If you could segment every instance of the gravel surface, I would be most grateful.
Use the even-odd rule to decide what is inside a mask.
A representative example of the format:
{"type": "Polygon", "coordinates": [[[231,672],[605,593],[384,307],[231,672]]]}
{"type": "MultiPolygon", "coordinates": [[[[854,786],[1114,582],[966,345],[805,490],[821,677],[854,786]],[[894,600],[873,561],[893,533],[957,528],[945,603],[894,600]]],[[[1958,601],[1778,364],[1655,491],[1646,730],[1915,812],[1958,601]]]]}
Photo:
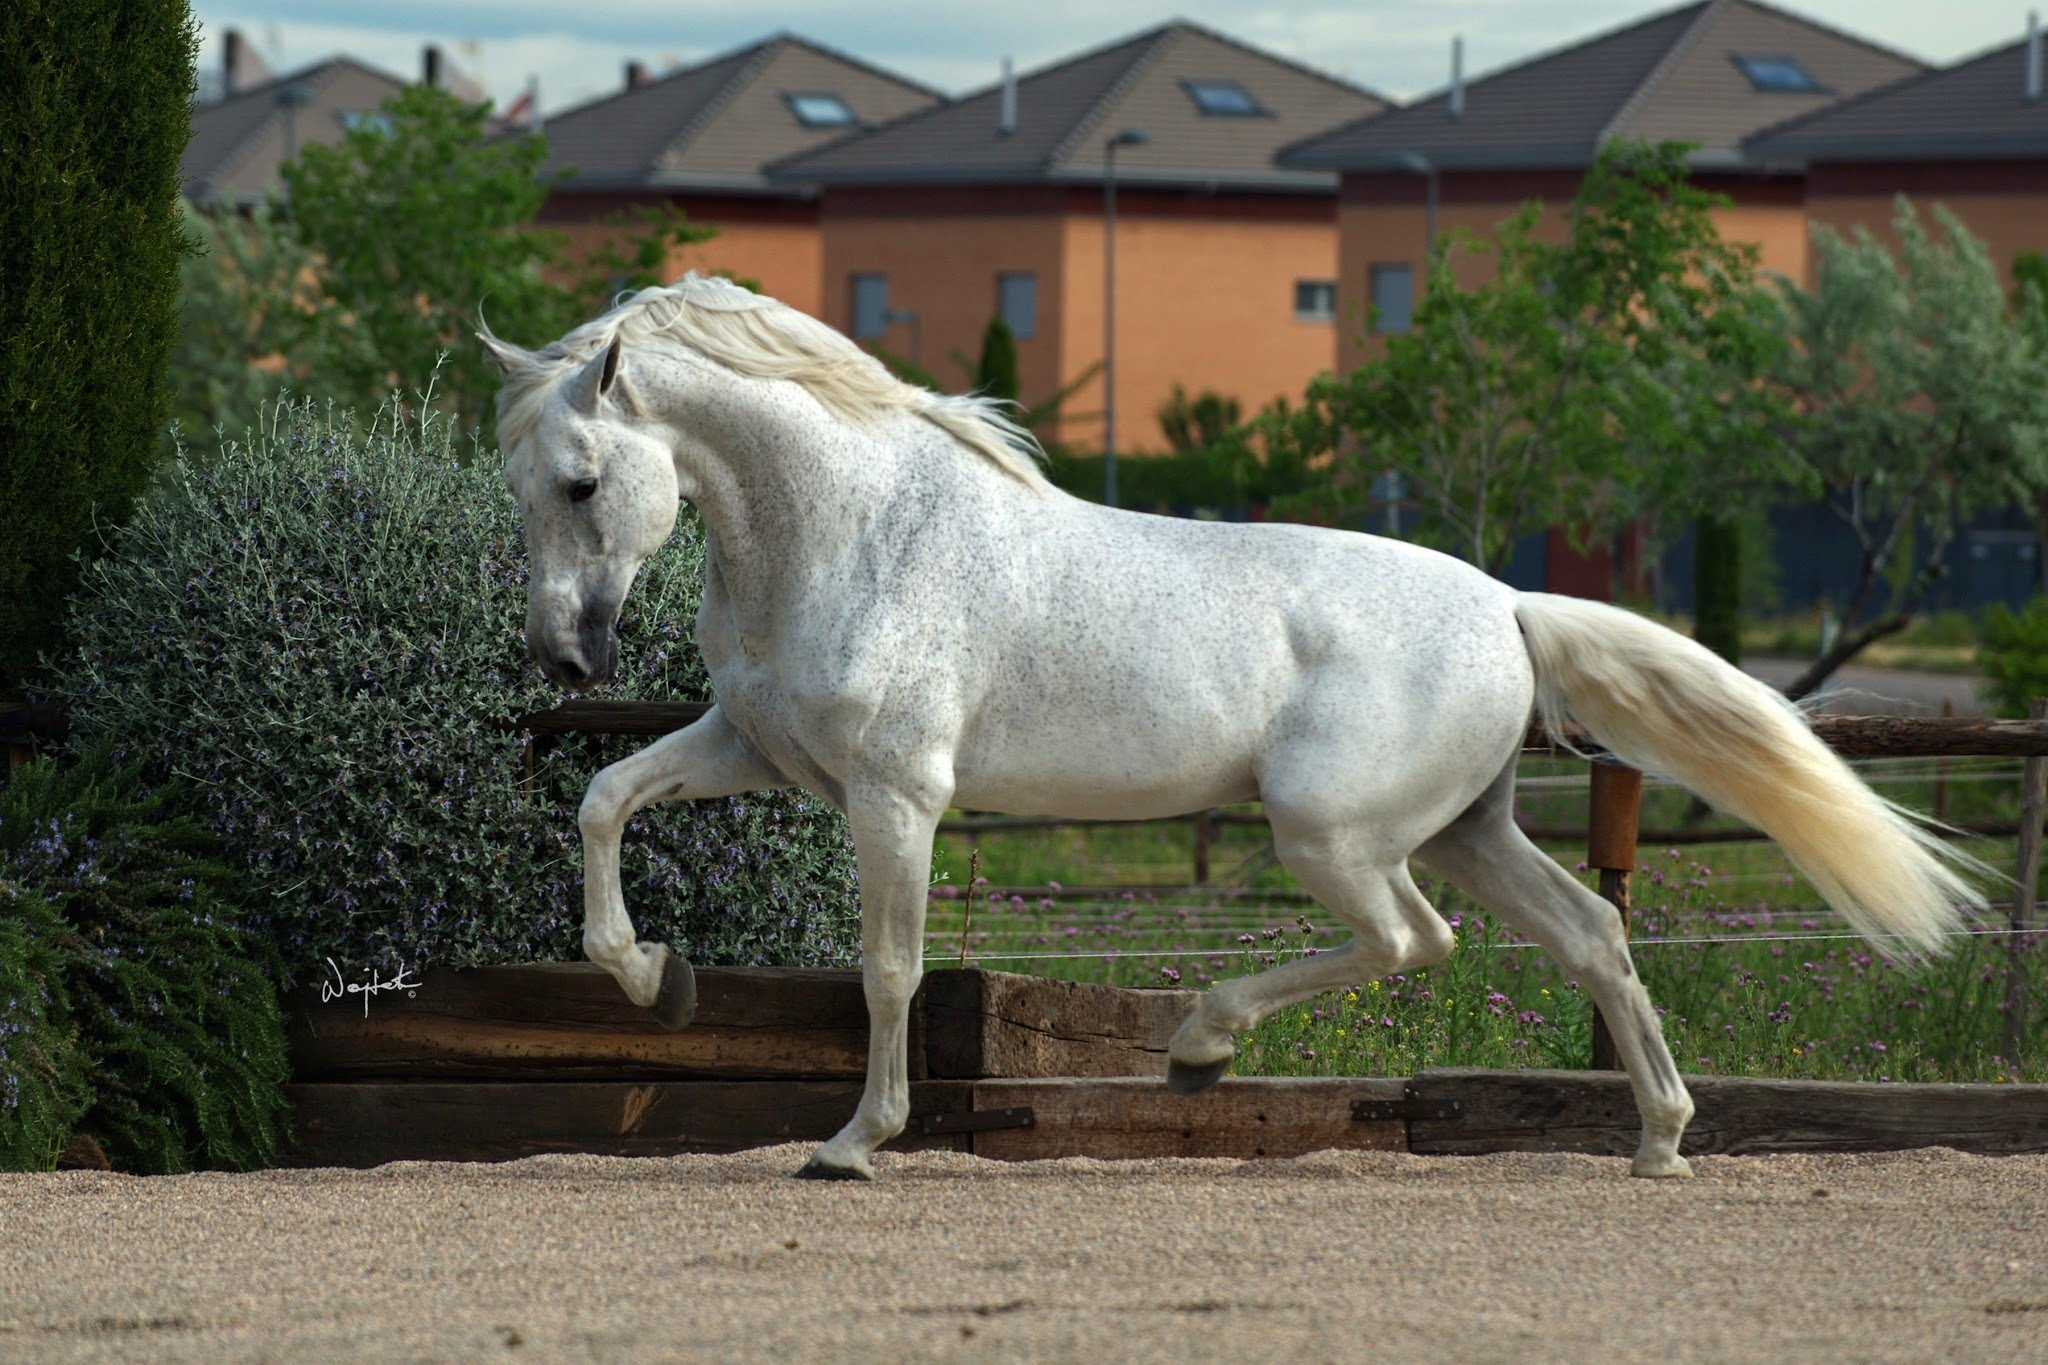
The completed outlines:
{"type": "Polygon", "coordinates": [[[1562,1155],[1424,1158],[1382,1153],[1324,1153],[1295,1160],[999,1163],[956,1154],[885,1155],[873,1186],[788,1180],[809,1149],[789,1146],[731,1156],[636,1160],[560,1155],[497,1165],[399,1163],[365,1172],[321,1170],[142,1178],[88,1172],[0,1176],[0,1359],[701,1359],[1366,1360],[1504,1361],[1614,1359],[2040,1360],[2048,1356],[2048,1156],[1981,1158],[1939,1149],[1903,1154],[1698,1158],[1693,1182],[1631,1181],[1622,1160],[1562,1155]]]}

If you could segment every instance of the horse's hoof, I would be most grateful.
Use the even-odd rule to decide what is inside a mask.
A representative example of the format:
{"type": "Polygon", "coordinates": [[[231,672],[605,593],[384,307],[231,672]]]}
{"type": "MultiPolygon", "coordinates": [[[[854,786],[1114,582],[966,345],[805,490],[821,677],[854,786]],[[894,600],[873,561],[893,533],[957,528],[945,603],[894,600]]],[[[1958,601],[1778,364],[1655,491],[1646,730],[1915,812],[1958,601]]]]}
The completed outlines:
{"type": "Polygon", "coordinates": [[[871,1171],[828,1163],[814,1156],[794,1174],[795,1178],[826,1181],[872,1181],[874,1177],[871,1171]]]}
{"type": "Polygon", "coordinates": [[[1690,1179],[1694,1174],[1689,1162],[1675,1153],[1666,1155],[1646,1155],[1639,1152],[1632,1162],[1630,1173],[1633,1177],[1655,1179],[1690,1179]]]}
{"type": "Polygon", "coordinates": [[[688,960],[671,950],[666,957],[659,993],[650,1009],[658,1023],[671,1030],[679,1030],[691,1023],[697,1004],[697,995],[693,969],[688,960]]]}
{"type": "Polygon", "coordinates": [[[1183,1095],[1192,1095],[1207,1089],[1225,1076],[1233,1058],[1226,1057],[1216,1062],[1199,1066],[1187,1064],[1170,1058],[1166,1082],[1170,1092],[1183,1095]]]}

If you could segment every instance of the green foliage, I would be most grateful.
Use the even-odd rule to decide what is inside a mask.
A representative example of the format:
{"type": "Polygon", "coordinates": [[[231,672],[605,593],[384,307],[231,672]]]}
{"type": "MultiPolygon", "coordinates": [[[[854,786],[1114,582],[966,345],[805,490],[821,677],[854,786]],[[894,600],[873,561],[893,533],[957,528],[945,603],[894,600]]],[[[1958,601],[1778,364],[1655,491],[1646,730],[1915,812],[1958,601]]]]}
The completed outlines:
{"type": "Polygon", "coordinates": [[[2038,251],[2027,250],[2016,253],[2011,269],[2013,283],[2012,301],[2016,310],[2038,312],[2048,308],[2048,254],[2038,251]]]}
{"type": "Polygon", "coordinates": [[[1014,402],[1019,399],[1021,390],[1015,337],[1006,321],[998,315],[991,318],[984,332],[979,360],[974,373],[973,391],[989,397],[1014,402]]]}
{"type": "MultiPolygon", "coordinates": [[[[1235,421],[1236,400],[1219,399],[1191,421],[1186,439],[1210,442],[1163,454],[1127,454],[1118,459],[1119,502],[1126,508],[1160,511],[1192,510],[1199,515],[1297,504],[1316,479],[1304,448],[1283,438],[1293,430],[1286,400],[1276,400],[1251,424],[1225,426],[1225,420],[1235,421]]],[[[1077,496],[1099,501],[1103,493],[1103,457],[1055,448],[1046,469],[1054,484],[1077,496]]]]}
{"type": "Polygon", "coordinates": [[[1241,424],[1241,407],[1236,399],[1206,389],[1191,400],[1182,385],[1176,382],[1168,401],[1160,406],[1157,416],[1170,449],[1177,453],[1219,448],[1229,442],[1241,424]]]}
{"type": "MultiPolygon", "coordinates": [[[[65,980],[64,957],[60,944],[70,933],[61,913],[42,895],[0,875],[0,1171],[50,1170],[91,1102],[92,1095],[65,980]]],[[[4,817],[0,817],[0,837],[7,833],[4,817]]]]}
{"type": "Polygon", "coordinates": [[[1978,667],[1985,677],[1985,696],[2000,716],[2026,717],[2031,699],[2048,696],[2048,599],[2036,596],[2017,614],[2003,604],[1994,604],[1985,614],[1980,626],[1980,642],[1976,657],[1978,667]]]}
{"type": "Polygon", "coordinates": [[[17,1128],[0,1104],[0,1162],[41,1167],[73,1132],[90,1135],[118,1169],[152,1174],[206,1167],[248,1169],[270,1164],[283,1140],[288,1110],[283,1091],[289,1068],[276,988],[279,963],[267,939],[246,929],[239,877],[220,860],[221,839],[178,810],[174,792],[143,788],[137,767],[116,770],[102,747],[69,768],[47,761],[22,769],[0,792],[0,889],[13,927],[3,936],[30,949],[20,962],[44,981],[42,1034],[67,1033],[74,1047],[44,1054],[57,1079],[30,1078],[42,1095],[17,1128]]]}
{"type": "Polygon", "coordinates": [[[1422,506],[1424,538],[1495,568],[1522,534],[1549,525],[1565,525],[1598,539],[1651,504],[1678,514],[1760,497],[1794,473],[1769,435],[1784,412],[1775,394],[1756,383],[1780,345],[1773,300],[1755,281],[1756,249],[1721,241],[1711,212],[1725,201],[1692,186],[1686,172],[1687,144],[1614,143],[1603,150],[1567,212],[1571,231],[1557,244],[1539,237],[1540,204],[1528,204],[1486,241],[1453,231],[1436,244],[1411,332],[1385,337],[1383,354],[1347,375],[1318,378],[1282,440],[1328,456],[1327,481],[1312,491],[1308,506],[1331,517],[1353,518],[1367,506],[1372,482],[1388,470],[1400,473],[1422,506]],[[1471,289],[1457,283],[1456,256],[1484,260],[1489,278],[1471,289]]]}
{"type": "Polygon", "coordinates": [[[178,333],[172,363],[173,419],[188,439],[231,420],[242,421],[287,384],[305,393],[318,385],[306,364],[285,368],[285,338],[314,325],[313,256],[292,236],[289,225],[271,205],[258,205],[247,214],[208,215],[185,204],[186,223],[198,248],[183,264],[178,333]]]}
{"type": "MultiPolygon", "coordinates": [[[[309,980],[330,956],[349,973],[580,957],[582,901],[576,807],[595,768],[639,745],[572,741],[541,755],[530,787],[516,717],[560,700],[526,660],[522,635],[526,565],[515,508],[496,470],[457,461],[452,418],[430,415],[418,426],[388,410],[371,431],[301,403],[271,412],[257,432],[207,461],[178,463],[85,582],[72,619],[78,649],[58,668],[51,689],[85,739],[103,738],[194,787],[209,825],[226,837],[292,980],[309,980]]],[[[652,808],[635,819],[626,842],[624,891],[642,932],[709,962],[803,965],[846,963],[858,950],[851,847],[838,814],[804,795],[764,794],[652,808]]],[[[621,622],[621,676],[613,694],[628,698],[708,700],[708,682],[692,636],[704,545],[690,520],[642,570],[621,622]]]]}
{"type": "Polygon", "coordinates": [[[436,402],[489,433],[498,376],[472,337],[481,311],[506,335],[551,338],[598,312],[620,291],[666,282],[671,251],[716,235],[669,204],[625,209],[608,217],[587,251],[571,253],[563,236],[533,224],[548,188],[535,176],[546,146],[539,136],[497,137],[487,127],[486,110],[429,87],[410,87],[384,105],[385,120],[362,120],[335,144],[308,146],[284,170],[289,198],[245,220],[227,214],[207,224],[208,252],[186,272],[181,315],[189,339],[181,353],[179,416],[188,431],[206,431],[242,419],[282,385],[301,395],[368,412],[411,378],[437,372],[436,402]]]}
{"type": "Polygon", "coordinates": [[[1796,401],[1802,419],[1789,429],[1795,452],[1858,547],[1857,585],[1841,612],[1841,638],[1791,690],[1802,696],[1868,644],[1908,625],[1937,579],[1959,523],[1975,510],[2048,485],[2048,388],[2039,379],[2048,351],[2038,329],[2012,314],[1984,246],[1946,209],[1936,206],[1931,234],[1902,196],[1893,223],[1902,247],[1897,258],[1863,229],[1847,240],[1820,224],[1814,228],[1817,283],[1812,291],[1781,281],[1793,342],[1776,367],[1776,379],[1796,401]]]}
{"type": "Polygon", "coordinates": [[[62,595],[75,576],[74,554],[97,549],[97,532],[121,518],[153,468],[165,409],[180,260],[189,248],[178,214],[179,161],[188,138],[197,30],[184,0],[42,0],[0,8],[0,293],[0,504],[7,518],[7,552],[0,556],[0,691],[22,684],[58,637],[62,595]]]}
{"type": "Polygon", "coordinates": [[[1741,663],[1743,594],[1742,531],[1736,520],[1702,515],[1695,523],[1694,580],[1696,611],[1694,638],[1730,663],[1741,663]]]}

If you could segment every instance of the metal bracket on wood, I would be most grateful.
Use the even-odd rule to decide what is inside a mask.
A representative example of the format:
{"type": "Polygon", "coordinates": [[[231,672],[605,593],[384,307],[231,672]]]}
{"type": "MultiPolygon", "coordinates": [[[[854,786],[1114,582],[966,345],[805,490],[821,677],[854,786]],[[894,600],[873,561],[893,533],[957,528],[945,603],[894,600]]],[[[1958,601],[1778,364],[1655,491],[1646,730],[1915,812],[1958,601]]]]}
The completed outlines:
{"type": "Polygon", "coordinates": [[[1461,1103],[1456,1100],[1431,1100],[1412,1098],[1387,1100],[1367,1099],[1354,1100],[1351,1105],[1353,1121],[1394,1120],[1456,1120],[1461,1114],[1461,1103]]]}
{"type": "Polygon", "coordinates": [[[968,1112],[931,1114],[921,1117],[917,1123],[922,1136],[934,1136],[964,1132],[1035,1127],[1034,1110],[1029,1105],[1009,1108],[968,1112]]]}

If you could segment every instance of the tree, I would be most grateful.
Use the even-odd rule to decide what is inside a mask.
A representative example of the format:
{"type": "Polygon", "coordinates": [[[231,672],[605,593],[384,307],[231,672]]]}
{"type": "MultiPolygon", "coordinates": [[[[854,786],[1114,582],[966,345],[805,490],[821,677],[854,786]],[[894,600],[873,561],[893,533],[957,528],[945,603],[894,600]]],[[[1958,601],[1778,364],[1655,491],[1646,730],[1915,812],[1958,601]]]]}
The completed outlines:
{"type": "Polygon", "coordinates": [[[1018,400],[1021,390],[1015,337],[1010,327],[999,314],[991,318],[984,332],[979,361],[974,371],[973,382],[974,391],[989,397],[1014,402],[1018,400]]]}
{"type": "Polygon", "coordinates": [[[433,383],[436,404],[489,434],[498,377],[472,340],[480,310],[501,333],[540,344],[595,314],[620,290],[664,282],[670,250],[716,235],[668,205],[612,215],[591,250],[571,253],[563,236],[533,223],[548,191],[536,174],[546,148],[540,136],[498,137],[485,110],[433,88],[413,86],[387,101],[378,118],[360,120],[338,143],[306,147],[284,170],[286,197],[247,221],[220,218],[207,231],[209,254],[186,278],[185,326],[209,345],[181,389],[181,417],[197,430],[221,424],[235,431],[254,414],[250,393],[273,394],[279,386],[369,412],[395,391],[412,393],[433,383]]]}
{"type": "Polygon", "coordinates": [[[155,467],[166,406],[180,262],[190,247],[178,211],[179,161],[188,138],[197,32],[185,0],[43,0],[0,7],[0,300],[0,507],[5,513],[7,552],[0,556],[0,690],[20,686],[58,639],[63,602],[76,578],[75,554],[96,552],[100,531],[121,519],[155,467]]]}
{"type": "Polygon", "coordinates": [[[1868,645],[1908,626],[1943,572],[1945,555],[1962,519],[1981,507],[2003,503],[2030,485],[2048,526],[2048,389],[2040,379],[2047,354],[2039,326],[2012,311],[1984,247],[1948,210],[1936,205],[1932,234],[1902,196],[1893,223],[1901,247],[1897,258],[1861,227],[1848,239],[1819,224],[1813,232],[1818,278],[1813,290],[1781,282],[1794,344],[1781,357],[1776,376],[1798,403],[1801,419],[1791,430],[1798,455],[1822,489],[1825,505],[1852,535],[1859,560],[1836,641],[1787,691],[1803,697],[1868,645]]]}
{"type": "Polygon", "coordinates": [[[1437,241],[1411,332],[1385,337],[1384,353],[1349,374],[1312,383],[1291,440],[1328,453],[1328,480],[1310,496],[1316,509],[1343,519],[1361,511],[1374,478],[1398,472],[1422,505],[1424,537],[1494,570],[1523,533],[1560,524],[1586,535],[1605,533],[1653,505],[1676,515],[1766,495],[1793,471],[1770,436],[1782,405],[1757,383],[1778,345],[1773,299],[1755,278],[1756,250],[1721,240],[1711,212],[1725,201],[1689,183],[1686,144],[1615,143],[1603,149],[1568,210],[1565,240],[1553,244],[1537,235],[1543,207],[1527,204],[1486,240],[1456,231],[1437,241]],[[1487,280],[1469,288],[1458,282],[1457,259],[1485,262],[1487,280]]]}

